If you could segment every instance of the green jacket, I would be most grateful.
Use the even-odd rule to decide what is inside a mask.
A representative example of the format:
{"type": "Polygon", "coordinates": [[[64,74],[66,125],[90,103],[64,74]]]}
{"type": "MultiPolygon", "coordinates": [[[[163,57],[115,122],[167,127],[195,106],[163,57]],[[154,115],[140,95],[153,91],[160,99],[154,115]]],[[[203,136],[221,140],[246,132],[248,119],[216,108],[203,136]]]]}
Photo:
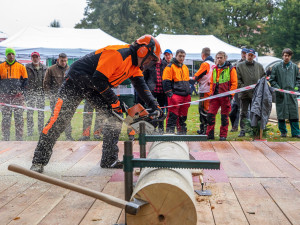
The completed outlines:
{"type": "MultiPolygon", "coordinates": [[[[244,87],[249,85],[256,84],[260,78],[262,78],[265,74],[265,72],[263,66],[259,63],[255,61],[252,62],[254,63],[251,63],[247,61],[242,61],[244,62],[239,63],[236,68],[238,80],[238,88],[244,87]]],[[[251,90],[240,93],[239,96],[242,99],[248,98],[252,99],[254,90],[251,90]]]]}
{"type": "MultiPolygon", "coordinates": [[[[271,86],[277,88],[291,91],[300,90],[300,78],[299,69],[296,64],[291,62],[287,68],[282,61],[274,66],[272,70],[269,82],[270,82],[271,86]]],[[[276,92],[276,106],[277,118],[282,120],[283,119],[298,119],[298,105],[297,96],[295,95],[278,92],[276,92]]]]}

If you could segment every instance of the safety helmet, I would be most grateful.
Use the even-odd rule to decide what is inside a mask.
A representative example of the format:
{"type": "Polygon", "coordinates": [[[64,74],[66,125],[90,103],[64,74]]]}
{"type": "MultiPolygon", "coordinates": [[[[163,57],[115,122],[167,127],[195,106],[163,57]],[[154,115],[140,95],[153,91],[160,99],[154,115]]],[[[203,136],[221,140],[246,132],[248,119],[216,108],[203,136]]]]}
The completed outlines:
{"type": "Polygon", "coordinates": [[[161,52],[161,48],[159,43],[153,36],[149,35],[144,35],[136,40],[135,43],[136,45],[140,46],[137,51],[137,55],[138,57],[143,58],[150,55],[156,57],[157,61],[160,59],[161,52]]]}

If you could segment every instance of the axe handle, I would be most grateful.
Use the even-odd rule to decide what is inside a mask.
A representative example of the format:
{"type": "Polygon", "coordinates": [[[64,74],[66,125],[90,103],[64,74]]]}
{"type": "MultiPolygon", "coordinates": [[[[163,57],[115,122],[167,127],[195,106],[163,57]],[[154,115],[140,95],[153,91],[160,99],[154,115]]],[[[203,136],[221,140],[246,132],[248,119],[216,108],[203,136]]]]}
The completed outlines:
{"type": "Polygon", "coordinates": [[[50,177],[24,168],[20,166],[13,164],[12,164],[8,166],[8,170],[19,173],[32,178],[48,183],[68,189],[77,192],[97,199],[119,208],[124,209],[128,202],[110,195],[95,191],[78,185],[74,184],[55,178],[50,177]]]}

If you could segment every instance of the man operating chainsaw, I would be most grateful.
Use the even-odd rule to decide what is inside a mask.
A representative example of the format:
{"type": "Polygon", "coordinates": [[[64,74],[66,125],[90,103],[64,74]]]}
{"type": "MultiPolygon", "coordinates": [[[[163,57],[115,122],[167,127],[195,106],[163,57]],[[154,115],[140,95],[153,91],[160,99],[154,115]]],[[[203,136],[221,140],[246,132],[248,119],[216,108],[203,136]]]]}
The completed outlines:
{"type": "Polygon", "coordinates": [[[158,61],[160,57],[161,51],[160,45],[156,39],[150,35],[144,35],[130,45],[116,45],[108,46],[86,55],[72,64],[70,68],[66,73],[65,81],[60,89],[55,107],[49,120],[43,129],[40,135],[39,141],[35,150],[31,168],[31,170],[42,173],[45,165],[49,162],[54,144],[69,123],[78,106],[83,99],[86,99],[106,117],[106,121],[104,125],[103,136],[102,157],[100,165],[103,168],[122,168],[122,164],[118,160],[118,148],[117,144],[121,130],[121,122],[114,115],[112,111],[121,114],[122,112],[119,99],[112,89],[120,84],[125,80],[129,78],[133,85],[139,95],[147,105],[151,112],[154,112],[159,117],[163,116],[163,113],[155,99],[152,95],[144,80],[142,71],[148,68],[158,61]]]}

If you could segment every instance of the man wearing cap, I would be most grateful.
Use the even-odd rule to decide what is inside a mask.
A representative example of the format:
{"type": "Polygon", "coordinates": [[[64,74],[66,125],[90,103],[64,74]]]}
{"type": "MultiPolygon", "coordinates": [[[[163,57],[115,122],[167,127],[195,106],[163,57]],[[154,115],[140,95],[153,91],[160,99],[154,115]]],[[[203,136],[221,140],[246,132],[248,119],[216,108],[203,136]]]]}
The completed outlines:
{"type": "MultiPolygon", "coordinates": [[[[3,103],[22,106],[24,105],[24,91],[26,87],[28,78],[25,66],[24,66],[15,59],[16,53],[14,49],[10,48],[6,48],[5,54],[6,56],[6,61],[0,64],[0,101],[3,103]]],[[[2,133],[4,141],[10,141],[10,131],[12,112],[14,113],[16,140],[21,142],[23,139],[23,129],[24,125],[23,116],[23,109],[10,107],[8,106],[2,106],[2,133]]]]}
{"type": "MultiPolygon", "coordinates": [[[[290,91],[300,91],[300,75],[298,66],[291,61],[293,53],[291,49],[287,48],[282,51],[282,61],[276,64],[272,69],[271,75],[269,81],[272,87],[273,87],[290,91]]],[[[291,130],[291,136],[296,138],[300,138],[299,122],[298,105],[297,97],[296,95],[278,92],[276,90],[276,110],[278,121],[278,125],[281,133],[281,137],[287,137],[287,131],[285,119],[289,119],[291,130]]]]}
{"type": "Polygon", "coordinates": [[[241,52],[241,59],[237,62],[240,63],[246,61],[246,55],[248,51],[248,49],[247,48],[243,48],[241,52]]]}
{"type": "MultiPolygon", "coordinates": [[[[31,57],[32,63],[27,64],[26,67],[27,72],[28,76],[28,84],[26,90],[26,102],[28,107],[34,107],[42,109],[44,109],[45,105],[45,100],[43,86],[43,82],[47,68],[47,67],[40,62],[40,54],[37,52],[32,52],[31,57]]],[[[35,112],[32,110],[28,110],[27,113],[27,135],[29,136],[33,136],[34,128],[33,113],[35,112]]],[[[44,112],[42,111],[38,111],[38,132],[40,133],[41,132],[44,125],[44,112]]]]}
{"type": "Polygon", "coordinates": [[[170,63],[173,57],[173,54],[171,50],[170,49],[166,49],[163,54],[164,54],[164,58],[163,58],[162,62],[165,66],[166,68],[167,64],[168,64],[170,63]]]}
{"type": "MultiPolygon", "coordinates": [[[[57,98],[57,93],[63,82],[65,77],[65,73],[69,68],[67,55],[64,53],[60,53],[56,63],[47,69],[44,80],[43,85],[45,93],[49,97],[50,101],[50,106],[52,112],[54,109],[57,98]]],[[[72,130],[71,123],[66,127],[65,133],[66,137],[66,140],[73,141],[75,141],[74,140],[71,134],[72,134],[72,130]]]]}
{"type": "MultiPolygon", "coordinates": [[[[229,115],[229,116],[231,123],[232,127],[231,132],[235,132],[238,131],[239,120],[240,114],[240,102],[239,95],[237,94],[235,94],[231,102],[231,111],[229,115]]],[[[247,48],[243,48],[241,52],[241,59],[236,63],[238,64],[245,61],[246,59],[246,54],[248,50],[247,48]]]]}
{"type": "MultiPolygon", "coordinates": [[[[253,49],[248,49],[246,56],[246,61],[239,63],[236,68],[237,72],[238,80],[238,88],[240,88],[248,86],[257,83],[259,79],[263,77],[265,73],[263,66],[259,63],[255,61],[254,60],[256,56],[255,55],[255,50],[253,49]]],[[[244,120],[247,118],[249,105],[251,109],[251,106],[253,94],[253,90],[248,90],[250,91],[245,91],[241,93],[239,93],[240,103],[240,126],[241,130],[239,136],[240,137],[244,137],[245,135],[245,129],[244,120]]]]}

